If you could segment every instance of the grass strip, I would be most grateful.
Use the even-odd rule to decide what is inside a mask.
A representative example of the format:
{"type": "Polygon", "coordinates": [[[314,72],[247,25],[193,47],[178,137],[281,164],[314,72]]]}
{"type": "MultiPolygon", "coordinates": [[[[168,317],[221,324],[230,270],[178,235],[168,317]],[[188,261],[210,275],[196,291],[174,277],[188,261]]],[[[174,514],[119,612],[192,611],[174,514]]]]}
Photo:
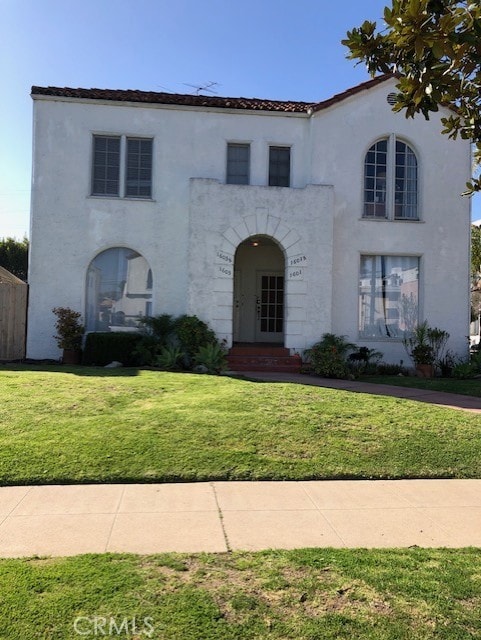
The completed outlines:
{"type": "Polygon", "coordinates": [[[365,640],[464,640],[481,637],[481,550],[416,549],[397,550],[349,550],[315,549],[224,554],[168,554],[152,556],[116,555],[87,555],[61,559],[37,558],[0,561],[0,638],[9,640],[60,639],[101,636],[140,638],[150,637],[165,640],[281,640],[293,638],[297,640],[351,640],[356,637],[365,640]]]}

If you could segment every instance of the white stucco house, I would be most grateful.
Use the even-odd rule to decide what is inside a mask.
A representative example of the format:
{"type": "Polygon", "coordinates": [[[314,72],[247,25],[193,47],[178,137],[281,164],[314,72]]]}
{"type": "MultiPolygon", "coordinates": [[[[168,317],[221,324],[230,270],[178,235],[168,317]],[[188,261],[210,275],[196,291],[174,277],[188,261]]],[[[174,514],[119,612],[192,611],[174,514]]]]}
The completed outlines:
{"type": "Polygon", "coordinates": [[[134,330],[139,315],[196,313],[230,346],[234,343],[281,345],[292,352],[302,352],[327,332],[345,335],[352,341],[382,351],[387,362],[407,361],[401,338],[416,321],[425,319],[451,334],[450,348],[464,354],[469,327],[469,258],[470,204],[460,196],[470,175],[470,149],[467,141],[452,141],[441,134],[441,112],[429,121],[393,113],[391,103],[396,80],[383,75],[319,103],[312,103],[115,90],[33,87],[34,117],[33,171],[27,357],[36,359],[60,357],[55,341],[53,307],[66,306],[82,312],[88,330],[134,330]]]}

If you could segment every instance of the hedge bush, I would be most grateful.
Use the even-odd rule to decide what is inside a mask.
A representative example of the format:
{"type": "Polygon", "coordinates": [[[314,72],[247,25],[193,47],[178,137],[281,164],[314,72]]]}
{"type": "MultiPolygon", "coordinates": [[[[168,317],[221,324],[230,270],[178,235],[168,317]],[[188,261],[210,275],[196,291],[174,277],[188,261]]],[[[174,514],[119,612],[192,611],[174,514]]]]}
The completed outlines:
{"type": "Polygon", "coordinates": [[[125,366],[137,366],[141,364],[139,357],[135,352],[144,337],[140,334],[135,332],[96,332],[87,334],[83,355],[83,364],[90,365],[104,366],[113,361],[119,361],[125,366]]]}

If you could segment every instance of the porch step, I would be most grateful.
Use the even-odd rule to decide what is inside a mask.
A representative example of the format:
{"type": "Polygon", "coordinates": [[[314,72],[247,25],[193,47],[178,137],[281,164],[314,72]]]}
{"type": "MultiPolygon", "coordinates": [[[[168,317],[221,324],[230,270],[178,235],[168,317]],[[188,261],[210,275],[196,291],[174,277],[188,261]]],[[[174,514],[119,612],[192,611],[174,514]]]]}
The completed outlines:
{"type": "Polygon", "coordinates": [[[290,353],[289,349],[284,347],[263,345],[258,346],[254,345],[244,346],[235,345],[229,350],[229,355],[250,356],[258,356],[262,355],[266,356],[285,357],[289,357],[290,353]]]}
{"type": "Polygon", "coordinates": [[[233,371],[260,371],[283,372],[298,373],[301,368],[301,359],[298,355],[292,356],[289,353],[289,349],[278,347],[255,346],[243,347],[235,346],[229,352],[227,358],[229,369],[233,371]]]}

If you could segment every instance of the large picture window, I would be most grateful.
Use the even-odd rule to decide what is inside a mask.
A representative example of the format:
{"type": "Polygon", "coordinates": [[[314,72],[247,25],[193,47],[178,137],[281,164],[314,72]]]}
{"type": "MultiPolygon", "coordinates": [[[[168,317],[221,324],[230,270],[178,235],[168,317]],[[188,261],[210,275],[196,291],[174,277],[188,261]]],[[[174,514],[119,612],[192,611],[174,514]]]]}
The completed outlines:
{"type": "Polygon", "coordinates": [[[359,293],[359,336],[365,338],[401,338],[412,331],[418,321],[419,295],[419,257],[399,256],[365,255],[361,257],[359,293]]]}
{"type": "Polygon", "coordinates": [[[152,274],[148,263],[142,255],[131,249],[123,247],[115,247],[102,252],[93,259],[89,266],[87,274],[86,329],[90,331],[131,331],[137,329],[139,317],[152,314],[152,287],[153,283],[152,274]]]}
{"type": "Polygon", "coordinates": [[[416,155],[409,145],[393,136],[380,140],[372,145],[365,157],[364,170],[364,206],[363,217],[402,220],[418,220],[418,167],[416,155]]]}

